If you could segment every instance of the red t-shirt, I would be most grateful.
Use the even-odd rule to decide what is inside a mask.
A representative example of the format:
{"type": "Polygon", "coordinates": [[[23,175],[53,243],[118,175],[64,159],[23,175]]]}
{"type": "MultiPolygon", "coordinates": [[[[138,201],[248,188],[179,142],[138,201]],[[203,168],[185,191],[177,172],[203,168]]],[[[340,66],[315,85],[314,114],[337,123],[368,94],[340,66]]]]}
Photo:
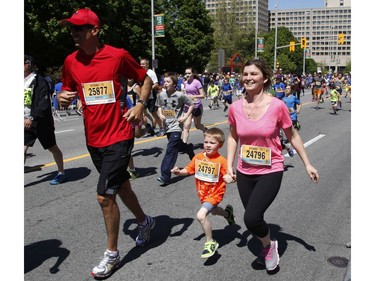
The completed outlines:
{"type": "Polygon", "coordinates": [[[115,143],[121,141],[130,139],[134,137],[132,128],[132,124],[126,121],[123,116],[127,109],[122,110],[120,104],[120,97],[122,92],[121,83],[122,79],[132,78],[137,82],[142,82],[146,74],[146,70],[142,68],[126,50],[113,47],[105,44],[100,50],[93,55],[87,55],[81,50],[75,51],[67,57],[64,63],[62,71],[62,90],[73,91],[77,91],[82,104],[86,139],[88,145],[95,147],[104,147],[115,143]]]}

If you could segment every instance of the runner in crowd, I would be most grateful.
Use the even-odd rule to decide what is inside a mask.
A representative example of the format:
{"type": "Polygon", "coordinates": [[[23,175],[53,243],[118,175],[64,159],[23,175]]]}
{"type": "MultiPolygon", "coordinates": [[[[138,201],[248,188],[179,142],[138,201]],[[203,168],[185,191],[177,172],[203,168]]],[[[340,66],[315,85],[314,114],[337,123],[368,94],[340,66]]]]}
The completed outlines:
{"type": "Polygon", "coordinates": [[[302,160],[308,175],[314,182],[319,182],[319,175],[316,169],[311,165],[305,150],[302,140],[297,131],[293,128],[290,116],[284,102],[271,96],[266,91],[271,85],[271,77],[272,71],[264,60],[254,59],[246,62],[243,68],[242,79],[246,92],[243,98],[234,102],[229,109],[228,118],[230,129],[227,141],[227,160],[228,165],[227,172],[233,181],[237,181],[237,186],[242,203],[245,209],[244,220],[247,229],[262,242],[263,248],[257,259],[258,263],[265,264],[267,270],[272,271],[276,269],[279,263],[278,244],[277,240],[271,238],[270,228],[264,219],[264,214],[276,197],[280,189],[284,170],[284,160],[278,132],[282,129],[302,160]],[[233,167],[238,149],[236,173],[233,167]]]}
{"type": "Polygon", "coordinates": [[[164,136],[163,125],[158,115],[156,106],[155,105],[157,95],[157,91],[159,86],[158,79],[156,74],[153,70],[149,68],[149,60],[145,58],[141,58],[140,63],[141,66],[145,69],[146,69],[148,76],[152,79],[153,83],[152,89],[149,98],[147,102],[147,110],[145,113],[146,116],[151,122],[154,130],[156,126],[156,123],[159,127],[159,130],[157,134],[157,136],[164,136]]]}
{"type": "Polygon", "coordinates": [[[220,89],[220,93],[219,94],[222,100],[221,100],[224,106],[224,112],[227,111],[228,107],[227,103],[228,105],[232,104],[232,97],[233,89],[230,83],[228,78],[225,78],[223,83],[220,89]]]}
{"type": "Polygon", "coordinates": [[[170,72],[164,73],[164,85],[165,91],[162,91],[158,96],[156,102],[158,113],[163,123],[168,141],[167,149],[166,149],[165,154],[161,163],[161,176],[156,179],[164,186],[169,185],[171,177],[171,171],[177,160],[179,150],[180,151],[187,153],[190,159],[193,159],[194,155],[193,145],[183,142],[181,138],[183,125],[192,113],[194,106],[194,102],[181,92],[176,91],[177,79],[177,74],[170,72]],[[186,106],[189,109],[184,113],[186,106]]]}
{"type": "Polygon", "coordinates": [[[325,86],[326,82],[324,78],[322,76],[322,72],[320,71],[318,71],[317,76],[315,76],[312,80],[312,84],[311,82],[313,96],[312,98],[312,102],[316,101],[315,102],[317,103],[315,109],[319,109],[319,104],[323,102],[324,102],[324,98],[322,98],[323,92],[323,86],[325,86]]]}
{"type": "Polygon", "coordinates": [[[50,88],[46,80],[41,76],[35,72],[35,62],[33,57],[25,54],[24,57],[24,163],[26,163],[27,152],[29,147],[33,147],[34,144],[37,138],[45,150],[49,150],[52,154],[57,166],[58,171],[54,178],[50,181],[50,185],[59,185],[67,180],[64,169],[63,155],[56,142],[54,122],[52,112],[50,88]]]}
{"type": "Polygon", "coordinates": [[[211,224],[208,219],[209,214],[222,216],[226,219],[229,225],[234,224],[235,220],[233,212],[233,207],[229,205],[224,209],[218,205],[223,199],[226,189],[226,183],[223,177],[227,177],[227,181],[231,182],[231,178],[226,174],[227,164],[226,158],[219,154],[219,150],[223,145],[225,141],[225,136],[222,130],[218,128],[209,128],[204,134],[204,151],[196,155],[192,160],[185,168],[181,169],[174,167],[171,172],[179,176],[195,175],[195,183],[197,192],[200,200],[201,206],[196,216],[201,226],[206,238],[204,249],[200,258],[208,258],[214,255],[219,245],[217,241],[213,239],[212,228],[211,224]]]}
{"type": "MultiPolygon", "coordinates": [[[[184,90],[188,98],[192,100],[194,104],[194,108],[191,115],[189,115],[184,123],[184,127],[182,135],[182,140],[186,143],[188,142],[189,134],[192,122],[193,119],[194,121],[195,128],[200,130],[204,133],[206,129],[202,122],[203,110],[203,106],[201,100],[205,98],[205,93],[201,82],[198,76],[192,67],[187,67],[185,70],[185,76],[187,80],[184,83],[184,90]]],[[[189,108],[190,107],[186,105],[184,110],[185,115],[189,108]]]]}
{"type": "Polygon", "coordinates": [[[118,193],[122,201],[133,214],[138,222],[138,235],[136,239],[136,246],[146,246],[150,240],[150,233],[155,225],[155,220],[150,216],[146,215],[140,205],[137,197],[131,187],[129,180],[130,176],[127,170],[128,165],[134,143],[134,131],[132,125],[133,121],[137,123],[142,119],[148,98],[151,92],[152,82],[145,69],[140,66],[126,50],[117,48],[101,43],[99,39],[100,27],[100,21],[97,15],[87,7],[74,12],[71,17],[61,20],[62,25],[68,26],[75,45],[79,49],[67,56],[63,66],[62,77],[63,89],[57,96],[61,106],[69,106],[75,97],[79,96],[82,102],[82,106],[87,147],[93,162],[99,173],[99,178],[97,186],[97,199],[102,211],[107,237],[107,248],[100,263],[92,269],[91,276],[98,278],[103,278],[112,274],[114,269],[120,265],[121,260],[118,248],[118,241],[120,222],[120,211],[116,199],[118,193]],[[136,106],[130,109],[126,107],[125,92],[122,88],[121,77],[132,78],[141,85],[141,94],[136,106]],[[106,93],[96,89],[107,88],[106,93]]]}

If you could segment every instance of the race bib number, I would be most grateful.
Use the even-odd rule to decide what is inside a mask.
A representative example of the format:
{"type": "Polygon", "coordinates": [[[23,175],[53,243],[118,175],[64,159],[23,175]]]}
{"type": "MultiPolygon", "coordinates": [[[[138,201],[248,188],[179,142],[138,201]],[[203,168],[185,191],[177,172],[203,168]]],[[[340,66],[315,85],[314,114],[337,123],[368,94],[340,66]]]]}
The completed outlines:
{"type": "Polygon", "coordinates": [[[25,89],[24,90],[24,106],[31,106],[32,102],[32,90],[31,88],[27,88],[25,89]]]}
{"type": "Polygon", "coordinates": [[[200,160],[195,160],[195,178],[196,178],[203,181],[210,182],[218,182],[219,180],[220,163],[213,163],[200,160]]]}
{"type": "Polygon", "coordinates": [[[226,96],[230,96],[231,94],[231,92],[230,91],[227,91],[223,92],[223,95],[226,96]]]}
{"type": "Polygon", "coordinates": [[[172,109],[168,110],[162,110],[162,114],[168,119],[172,119],[175,118],[175,111],[172,109]]]}
{"type": "Polygon", "coordinates": [[[240,156],[242,161],[249,164],[256,165],[262,165],[271,166],[271,149],[266,147],[262,147],[246,145],[242,145],[241,148],[241,152],[240,156]]]}
{"type": "Polygon", "coordinates": [[[84,99],[87,105],[92,105],[103,104],[114,103],[115,101],[115,96],[113,82],[111,79],[111,81],[93,82],[87,83],[83,83],[82,86],[83,91],[84,99]]]}

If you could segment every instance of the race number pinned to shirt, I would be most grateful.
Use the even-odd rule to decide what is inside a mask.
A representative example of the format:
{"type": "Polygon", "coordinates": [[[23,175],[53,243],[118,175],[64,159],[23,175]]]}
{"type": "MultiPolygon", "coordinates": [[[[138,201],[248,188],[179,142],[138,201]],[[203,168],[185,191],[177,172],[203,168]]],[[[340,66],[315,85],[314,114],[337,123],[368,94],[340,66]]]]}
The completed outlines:
{"type": "Polygon", "coordinates": [[[218,182],[219,180],[220,163],[214,163],[200,160],[196,159],[195,162],[195,178],[196,178],[203,181],[210,182],[218,182]]]}
{"type": "Polygon", "coordinates": [[[175,111],[172,109],[164,109],[163,111],[162,109],[162,113],[166,118],[167,119],[174,119],[176,116],[175,111]]]}
{"type": "Polygon", "coordinates": [[[271,149],[267,147],[263,147],[247,145],[242,145],[241,148],[241,152],[240,156],[242,161],[249,164],[256,165],[264,165],[271,166],[271,149]]]}
{"type": "Polygon", "coordinates": [[[86,83],[82,83],[82,86],[85,103],[88,105],[104,104],[113,103],[115,102],[115,96],[113,82],[112,80],[110,81],[92,82],[86,83]]]}

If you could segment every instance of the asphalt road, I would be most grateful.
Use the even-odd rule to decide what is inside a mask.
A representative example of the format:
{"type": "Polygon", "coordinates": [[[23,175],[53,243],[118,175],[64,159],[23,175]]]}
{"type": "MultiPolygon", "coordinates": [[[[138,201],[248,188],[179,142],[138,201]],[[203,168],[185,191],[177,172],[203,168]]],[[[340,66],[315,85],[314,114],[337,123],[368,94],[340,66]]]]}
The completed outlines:
{"type": "MultiPolygon", "coordinates": [[[[220,245],[216,255],[207,260],[200,259],[204,243],[204,236],[195,216],[200,204],[195,190],[194,177],[173,177],[171,185],[160,187],[156,179],[160,174],[160,165],[167,142],[165,137],[145,137],[136,140],[133,154],[135,163],[142,177],[132,181],[132,185],[145,212],[156,218],[156,226],[152,233],[152,240],[146,248],[135,248],[136,222],[124,205],[120,204],[121,214],[119,248],[123,265],[108,279],[113,280],[149,281],[176,280],[221,280],[343,281],[347,269],[346,264],[351,259],[351,250],[345,246],[351,239],[351,105],[348,98],[343,100],[343,109],[333,116],[328,99],[317,111],[311,103],[310,91],[301,98],[303,105],[299,118],[302,127],[300,133],[312,164],[319,170],[321,181],[317,185],[310,181],[298,156],[286,157],[284,177],[280,193],[265,215],[265,219],[270,225],[272,236],[279,241],[280,267],[274,274],[268,274],[265,269],[256,266],[255,260],[261,245],[246,229],[243,222],[243,210],[235,184],[229,184],[222,205],[231,204],[234,208],[237,224],[229,226],[223,218],[210,216],[214,237],[220,245]]],[[[51,154],[43,150],[38,142],[29,151],[24,176],[24,248],[25,252],[24,281],[72,281],[91,280],[89,273],[102,257],[106,244],[106,238],[101,210],[96,200],[96,185],[98,176],[86,149],[81,116],[71,115],[56,123],[57,142],[64,154],[66,172],[69,178],[68,182],[58,186],[50,186],[48,182],[57,170],[51,154]]],[[[222,109],[212,110],[207,109],[208,101],[204,101],[205,108],[203,122],[207,127],[216,126],[228,133],[227,117],[222,109]]],[[[189,140],[194,144],[196,153],[202,150],[202,132],[192,129],[189,140]]],[[[188,155],[180,154],[176,164],[182,168],[189,160],[188,155]]],[[[221,154],[226,155],[225,144],[221,154]]]]}

